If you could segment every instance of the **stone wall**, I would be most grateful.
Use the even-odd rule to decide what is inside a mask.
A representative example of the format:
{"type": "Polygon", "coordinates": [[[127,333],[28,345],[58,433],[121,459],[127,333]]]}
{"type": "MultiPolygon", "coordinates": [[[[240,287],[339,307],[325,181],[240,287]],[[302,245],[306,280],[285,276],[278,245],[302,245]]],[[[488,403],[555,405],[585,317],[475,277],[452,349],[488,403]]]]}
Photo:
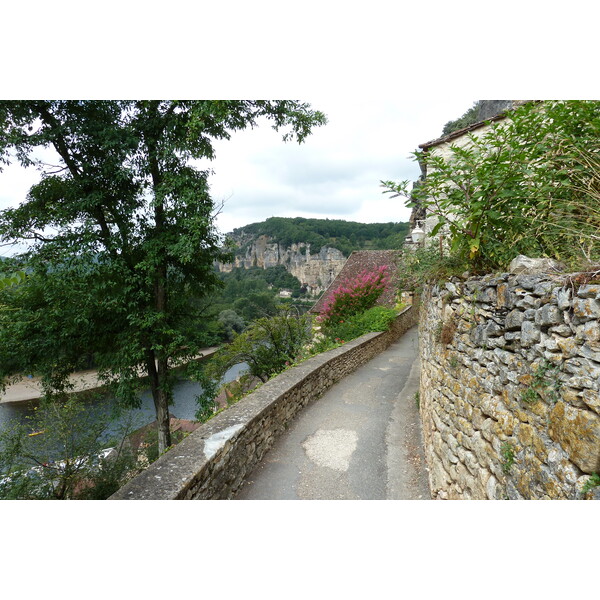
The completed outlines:
{"type": "Polygon", "coordinates": [[[420,323],[421,370],[420,406],[432,497],[455,499],[555,499],[600,498],[600,486],[583,495],[582,491],[591,474],[600,472],[600,285],[587,283],[584,277],[505,274],[463,281],[457,280],[427,288],[422,297],[420,323]]]}
{"type": "Polygon", "coordinates": [[[113,495],[110,499],[231,499],[243,482],[295,416],[304,406],[322,396],[328,388],[385,349],[416,323],[418,311],[416,307],[409,307],[400,314],[387,332],[367,334],[342,346],[311,358],[274,378],[239,402],[208,421],[113,495]]]}

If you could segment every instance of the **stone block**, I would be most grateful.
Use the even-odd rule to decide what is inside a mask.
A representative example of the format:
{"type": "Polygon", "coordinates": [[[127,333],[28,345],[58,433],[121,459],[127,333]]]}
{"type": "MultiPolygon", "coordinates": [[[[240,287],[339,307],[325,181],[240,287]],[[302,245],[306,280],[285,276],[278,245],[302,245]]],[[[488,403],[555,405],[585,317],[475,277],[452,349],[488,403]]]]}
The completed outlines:
{"type": "Polygon", "coordinates": [[[589,298],[600,299],[600,284],[589,284],[587,285],[583,285],[579,288],[577,292],[577,296],[581,298],[589,298]]]}
{"type": "Polygon", "coordinates": [[[597,321],[593,320],[585,323],[581,325],[575,327],[575,334],[577,340],[581,340],[587,342],[600,342],[600,325],[597,321]]]}
{"type": "Polygon", "coordinates": [[[541,333],[538,327],[533,322],[529,321],[523,321],[521,328],[521,345],[527,347],[531,346],[536,343],[540,341],[541,337],[541,333]]]}
{"type": "Polygon", "coordinates": [[[571,304],[571,289],[567,288],[555,288],[552,293],[552,297],[555,302],[560,310],[566,310],[570,308],[571,304]]]}
{"type": "Polygon", "coordinates": [[[540,341],[542,346],[546,348],[549,352],[554,352],[561,351],[556,340],[555,336],[546,334],[542,332],[541,339],[540,341]]]}
{"type": "Polygon", "coordinates": [[[528,294],[520,296],[515,302],[515,306],[518,308],[525,309],[532,308],[537,309],[542,304],[541,299],[528,294]]]}
{"type": "Polygon", "coordinates": [[[579,409],[568,405],[561,401],[557,403],[550,415],[548,431],[550,438],[561,445],[569,456],[570,460],[578,466],[583,472],[591,474],[600,470],[600,416],[591,411],[579,409]]]}
{"type": "Polygon", "coordinates": [[[553,283],[549,281],[542,281],[535,285],[533,291],[533,295],[540,297],[544,297],[548,296],[552,297],[551,295],[553,287],[553,283]]]}
{"type": "Polygon", "coordinates": [[[600,366],[600,345],[596,343],[591,342],[591,343],[584,344],[578,349],[578,354],[583,357],[594,363],[596,363],[600,366]]]}
{"type": "Polygon", "coordinates": [[[575,339],[571,337],[569,338],[565,338],[557,337],[556,342],[562,353],[565,357],[569,358],[573,357],[577,355],[579,349],[579,345],[575,339]]]}
{"type": "Polygon", "coordinates": [[[576,298],[573,303],[573,311],[575,316],[582,320],[600,319],[600,301],[590,298],[576,298]]]}
{"type": "Polygon", "coordinates": [[[507,331],[511,331],[520,330],[521,326],[523,322],[524,318],[523,312],[517,309],[511,311],[506,315],[505,322],[505,327],[507,331]]]}
{"type": "MultiPolygon", "coordinates": [[[[531,258],[524,255],[518,255],[510,264],[508,270],[510,273],[517,274],[540,274],[559,271],[563,268],[560,262],[547,258],[531,258]]],[[[538,277],[532,277],[533,282],[532,286],[540,278],[538,277]]]]}
{"type": "Polygon", "coordinates": [[[573,331],[570,326],[566,324],[556,326],[548,328],[549,333],[556,334],[563,337],[569,337],[573,335],[573,331]]]}
{"type": "Polygon", "coordinates": [[[536,311],[535,318],[535,324],[542,326],[558,325],[563,323],[562,313],[557,306],[550,304],[546,304],[536,311]]]}
{"type": "Polygon", "coordinates": [[[504,282],[498,285],[496,292],[496,307],[499,309],[511,308],[514,301],[512,295],[509,288],[504,282]]]}
{"type": "Polygon", "coordinates": [[[596,413],[600,415],[600,392],[597,390],[588,389],[584,389],[581,393],[581,399],[585,404],[588,407],[596,413]]]}

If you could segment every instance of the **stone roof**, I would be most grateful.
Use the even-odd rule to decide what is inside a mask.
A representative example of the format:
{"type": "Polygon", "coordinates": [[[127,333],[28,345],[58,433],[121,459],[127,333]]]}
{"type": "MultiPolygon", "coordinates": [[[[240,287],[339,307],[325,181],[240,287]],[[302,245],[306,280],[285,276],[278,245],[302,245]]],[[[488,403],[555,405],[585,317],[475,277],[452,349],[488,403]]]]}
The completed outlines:
{"type": "MultiPolygon", "coordinates": [[[[347,260],[340,272],[327,289],[311,309],[310,312],[316,314],[320,313],[325,302],[330,295],[344,282],[354,279],[359,275],[366,270],[373,271],[382,266],[389,266],[393,278],[397,271],[397,266],[400,253],[398,250],[368,250],[366,251],[354,251],[347,260]]],[[[394,285],[389,285],[376,304],[393,307],[396,303],[396,290],[394,285]]]]}

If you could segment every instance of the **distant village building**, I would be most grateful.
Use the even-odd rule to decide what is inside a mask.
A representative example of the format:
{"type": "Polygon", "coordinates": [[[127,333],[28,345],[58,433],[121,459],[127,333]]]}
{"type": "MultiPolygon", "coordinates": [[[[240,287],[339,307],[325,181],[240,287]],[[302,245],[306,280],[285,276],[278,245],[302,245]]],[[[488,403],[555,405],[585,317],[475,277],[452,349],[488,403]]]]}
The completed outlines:
{"type": "Polygon", "coordinates": [[[292,290],[286,289],[281,289],[279,293],[279,297],[284,298],[291,298],[293,293],[292,290]]]}

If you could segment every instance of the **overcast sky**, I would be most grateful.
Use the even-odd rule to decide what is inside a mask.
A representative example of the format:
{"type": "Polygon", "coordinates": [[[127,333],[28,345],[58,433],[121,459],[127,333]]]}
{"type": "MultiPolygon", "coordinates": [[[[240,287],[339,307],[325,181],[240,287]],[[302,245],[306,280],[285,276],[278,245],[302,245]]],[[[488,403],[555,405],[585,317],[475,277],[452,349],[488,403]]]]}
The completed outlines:
{"type": "MultiPolygon", "coordinates": [[[[216,157],[209,165],[215,171],[210,180],[212,197],[218,202],[226,201],[217,219],[218,229],[224,233],[238,227],[274,216],[342,219],[363,222],[407,221],[410,213],[401,200],[382,194],[380,180],[417,180],[420,168],[409,155],[422,143],[439,136],[444,123],[464,113],[477,98],[454,96],[442,100],[420,101],[396,98],[349,101],[345,100],[301,98],[328,115],[328,124],[318,128],[301,144],[282,141],[281,134],[274,131],[267,122],[257,128],[235,133],[231,140],[217,142],[216,157]]],[[[15,206],[24,200],[29,187],[40,177],[35,168],[25,170],[13,164],[0,173],[0,208],[15,206]]]]}

